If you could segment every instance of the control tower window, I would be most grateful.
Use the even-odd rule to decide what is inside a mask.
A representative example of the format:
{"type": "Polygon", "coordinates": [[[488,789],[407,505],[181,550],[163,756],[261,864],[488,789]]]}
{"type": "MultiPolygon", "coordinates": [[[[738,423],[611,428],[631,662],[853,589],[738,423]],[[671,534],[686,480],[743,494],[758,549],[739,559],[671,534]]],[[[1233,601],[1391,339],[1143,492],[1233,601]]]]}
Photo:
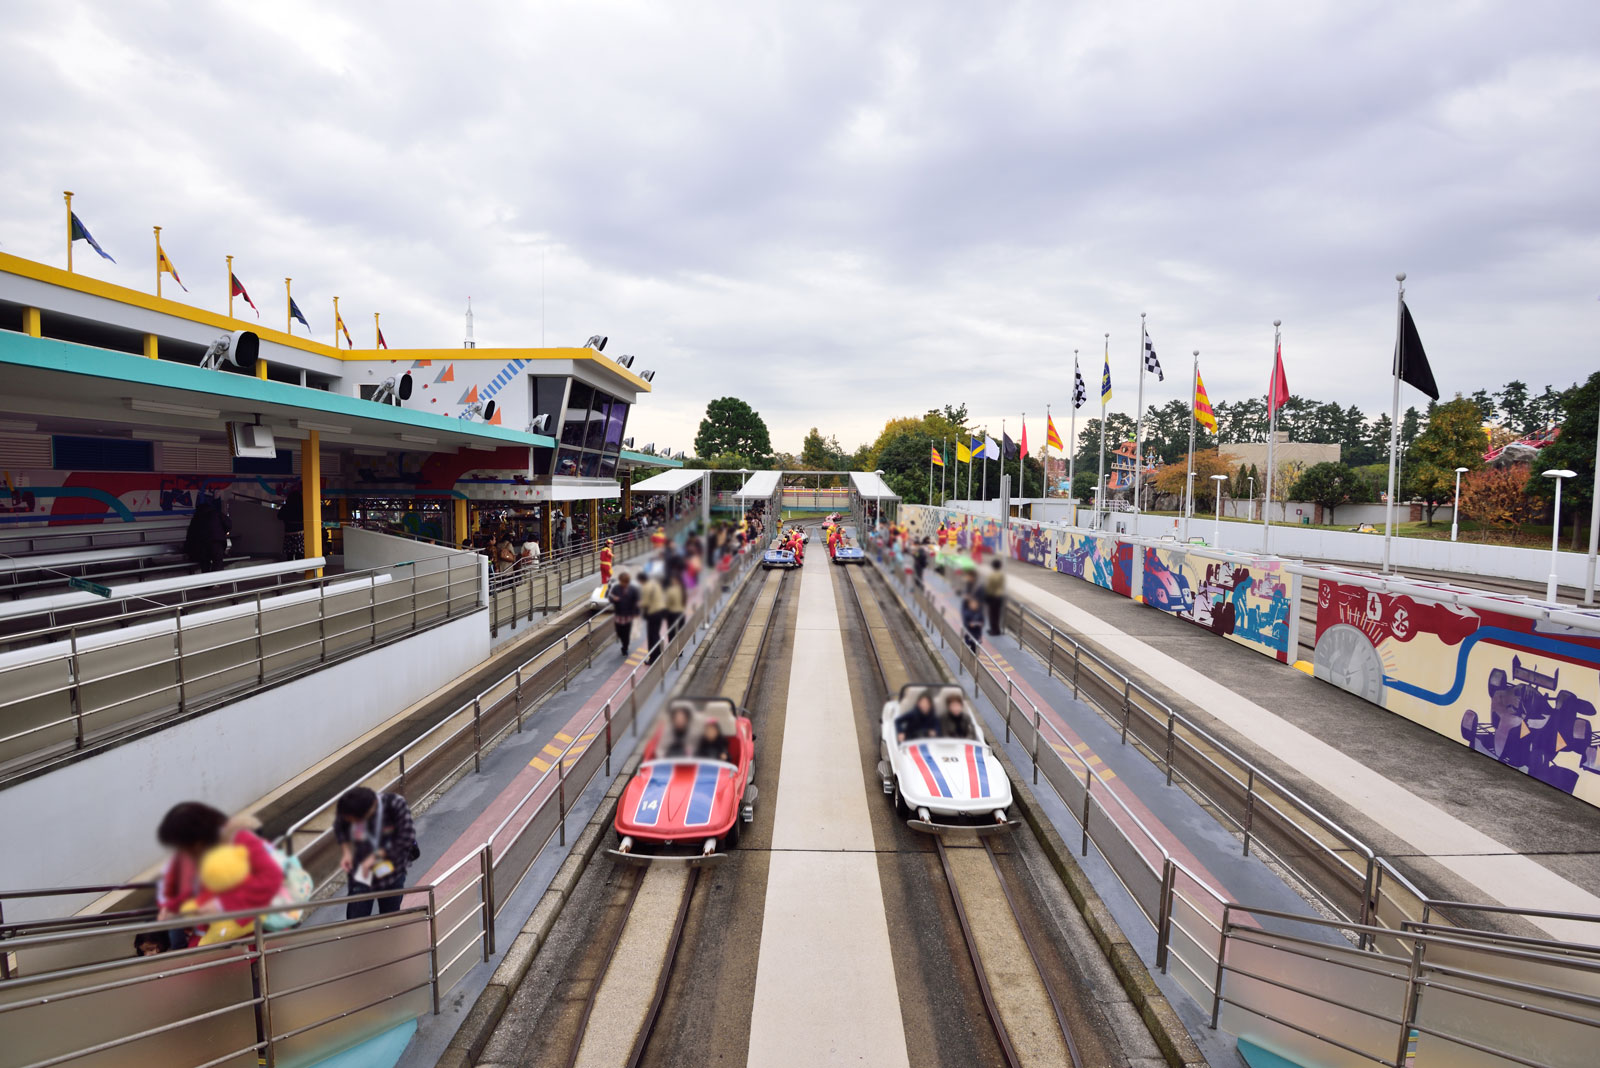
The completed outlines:
{"type": "Polygon", "coordinates": [[[612,403],[609,410],[604,439],[604,450],[610,453],[616,453],[620,448],[624,435],[629,404],[619,400],[612,403]]]}
{"type": "Polygon", "coordinates": [[[566,404],[561,435],[561,445],[579,448],[583,447],[586,437],[594,391],[590,386],[574,381],[566,404]]]}
{"type": "Polygon", "coordinates": [[[613,402],[604,394],[596,390],[587,428],[585,447],[594,450],[600,450],[603,445],[607,423],[608,412],[613,402]]]}

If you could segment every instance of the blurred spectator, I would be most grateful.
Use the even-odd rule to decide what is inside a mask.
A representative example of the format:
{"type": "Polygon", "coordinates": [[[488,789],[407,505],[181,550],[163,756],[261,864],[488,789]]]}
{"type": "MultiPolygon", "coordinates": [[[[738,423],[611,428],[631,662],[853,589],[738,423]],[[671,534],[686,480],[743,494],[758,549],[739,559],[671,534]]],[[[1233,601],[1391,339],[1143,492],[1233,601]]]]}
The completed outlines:
{"type": "Polygon", "coordinates": [[[607,597],[612,606],[614,627],[624,659],[629,655],[631,640],[631,630],[640,608],[640,591],[631,581],[630,575],[626,571],[619,573],[615,584],[608,593],[607,597]]]}
{"type": "Polygon", "coordinates": [[[664,609],[666,616],[666,632],[669,640],[677,634],[687,607],[687,593],[681,573],[669,574],[664,591],[664,609]]]}
{"type": "Polygon", "coordinates": [[[135,936],[134,943],[135,956],[144,957],[157,955],[167,952],[170,947],[168,932],[163,931],[151,932],[146,931],[135,936]]]}
{"type": "Polygon", "coordinates": [[[979,646],[984,625],[983,608],[975,593],[969,592],[963,600],[961,607],[961,619],[967,648],[975,652],[979,646]]]}
{"type": "Polygon", "coordinates": [[[662,625],[667,619],[666,595],[661,582],[651,567],[647,566],[642,572],[643,576],[640,585],[639,600],[640,610],[645,619],[647,644],[649,651],[649,661],[654,664],[661,653],[658,644],[661,637],[662,625]]]}
{"type": "MultiPolygon", "coordinates": [[[[159,843],[173,851],[157,883],[158,919],[173,919],[183,914],[185,905],[200,901],[204,892],[200,878],[201,861],[205,854],[221,844],[242,847],[247,857],[247,876],[234,887],[208,898],[193,914],[263,909],[271,905],[283,883],[283,872],[266,843],[254,833],[256,822],[246,816],[230,820],[223,812],[201,802],[182,802],[170,808],[156,830],[159,843]]],[[[205,928],[203,924],[187,932],[183,945],[198,945],[205,928]]]]}
{"type": "MultiPolygon", "coordinates": [[[[379,793],[358,785],[341,796],[336,807],[335,836],[341,847],[341,867],[348,875],[348,893],[352,895],[373,891],[398,890],[405,885],[408,865],[420,857],[412,816],[406,801],[399,794],[379,793]]],[[[372,914],[374,900],[347,903],[347,920],[372,914]]],[[[403,895],[397,894],[376,900],[379,914],[391,913],[399,909],[403,895]]]]}
{"type": "Polygon", "coordinates": [[[998,636],[1003,633],[1001,626],[1005,597],[1005,578],[1002,568],[1002,560],[997,557],[991,562],[991,569],[983,583],[984,598],[989,617],[989,635],[998,636]]]}
{"type": "Polygon", "coordinates": [[[220,571],[223,566],[231,523],[220,499],[206,494],[197,501],[187,529],[184,547],[186,555],[205,572],[220,571]]]}
{"type": "Polygon", "coordinates": [[[279,506],[278,513],[283,529],[283,556],[285,560],[302,559],[305,554],[304,519],[301,484],[296,482],[287,491],[283,504],[279,506]]]}

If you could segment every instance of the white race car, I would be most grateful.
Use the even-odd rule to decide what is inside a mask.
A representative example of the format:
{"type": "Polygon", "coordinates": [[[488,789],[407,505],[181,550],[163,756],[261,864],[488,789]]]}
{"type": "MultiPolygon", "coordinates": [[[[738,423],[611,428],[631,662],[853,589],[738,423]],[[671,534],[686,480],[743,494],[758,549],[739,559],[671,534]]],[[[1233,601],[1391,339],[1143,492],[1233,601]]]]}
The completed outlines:
{"type": "Polygon", "coordinates": [[[609,594],[616,582],[615,578],[599,585],[592,591],[587,600],[588,607],[593,613],[610,609],[609,594]]]}
{"type": "Polygon", "coordinates": [[[1002,764],[986,743],[984,733],[963,692],[956,686],[912,684],[903,689],[898,699],[887,701],[882,711],[880,772],[884,793],[895,797],[897,811],[915,829],[937,833],[959,829],[991,834],[1016,826],[1008,811],[1012,803],[1011,783],[1002,764]]]}

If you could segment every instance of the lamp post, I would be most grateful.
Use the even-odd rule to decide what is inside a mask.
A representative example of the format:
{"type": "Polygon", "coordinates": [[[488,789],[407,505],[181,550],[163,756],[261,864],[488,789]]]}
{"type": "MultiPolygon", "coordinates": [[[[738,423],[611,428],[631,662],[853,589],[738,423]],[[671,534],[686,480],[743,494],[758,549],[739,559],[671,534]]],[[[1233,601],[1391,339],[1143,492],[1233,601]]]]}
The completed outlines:
{"type": "Polygon", "coordinates": [[[1220,507],[1223,484],[1227,479],[1227,475],[1217,474],[1209,477],[1215,484],[1214,491],[1215,495],[1214,548],[1220,548],[1220,507]]]}
{"type": "Polygon", "coordinates": [[[1249,483],[1250,492],[1249,521],[1253,523],[1254,519],[1254,508],[1255,494],[1254,490],[1255,480],[1253,476],[1246,476],[1249,483]]]}
{"type": "Polygon", "coordinates": [[[1461,475],[1470,469],[1458,466],[1455,470],[1455,490],[1450,539],[1453,543],[1457,540],[1458,528],[1461,475]]]}
{"type": "Polygon", "coordinates": [[[741,478],[741,485],[737,492],[739,497],[741,510],[741,525],[745,522],[746,517],[745,512],[745,500],[743,496],[744,483],[748,481],[748,477],[752,471],[742,467],[739,471],[741,478]]]}
{"type": "Polygon", "coordinates": [[[1567,469],[1558,469],[1544,471],[1542,476],[1555,479],[1555,497],[1553,523],[1551,569],[1547,579],[1547,602],[1556,602],[1558,579],[1557,571],[1558,559],[1558,546],[1560,531],[1560,516],[1562,480],[1575,476],[1575,471],[1567,469]]]}
{"type": "MultiPolygon", "coordinates": [[[[875,491],[874,502],[874,507],[875,527],[881,525],[881,495],[875,491]]],[[[883,469],[874,470],[874,474],[881,480],[884,473],[883,469]]]]}

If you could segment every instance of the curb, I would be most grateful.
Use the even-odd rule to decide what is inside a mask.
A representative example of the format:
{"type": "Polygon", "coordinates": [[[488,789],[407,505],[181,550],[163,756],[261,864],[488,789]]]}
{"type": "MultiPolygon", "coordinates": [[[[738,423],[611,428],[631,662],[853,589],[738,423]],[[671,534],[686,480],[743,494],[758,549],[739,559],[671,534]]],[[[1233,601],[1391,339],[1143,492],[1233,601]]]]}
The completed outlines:
{"type": "MultiPolygon", "coordinates": [[[[437,1063],[435,1068],[469,1068],[476,1064],[580,880],[613,823],[616,808],[625,787],[642,758],[642,751],[632,754],[622,765],[600,802],[519,933],[514,938],[437,1063]]],[[[678,680],[688,677],[727,617],[723,616],[698,644],[678,680]]],[[[742,596],[743,586],[732,595],[742,596]]]]}
{"type": "MultiPolygon", "coordinates": [[[[1051,867],[1055,870],[1170,1068],[1205,1068],[1209,1065],[1177,1013],[1157,985],[1133,944],[1126,936],[1053,824],[1040,811],[1029,787],[1003,748],[991,749],[1001,761],[1012,784],[1013,802],[1035,835],[1051,867]]],[[[911,621],[911,632],[916,634],[948,682],[954,682],[942,656],[933,645],[931,636],[918,624],[892,586],[888,586],[903,614],[911,621]]]]}

